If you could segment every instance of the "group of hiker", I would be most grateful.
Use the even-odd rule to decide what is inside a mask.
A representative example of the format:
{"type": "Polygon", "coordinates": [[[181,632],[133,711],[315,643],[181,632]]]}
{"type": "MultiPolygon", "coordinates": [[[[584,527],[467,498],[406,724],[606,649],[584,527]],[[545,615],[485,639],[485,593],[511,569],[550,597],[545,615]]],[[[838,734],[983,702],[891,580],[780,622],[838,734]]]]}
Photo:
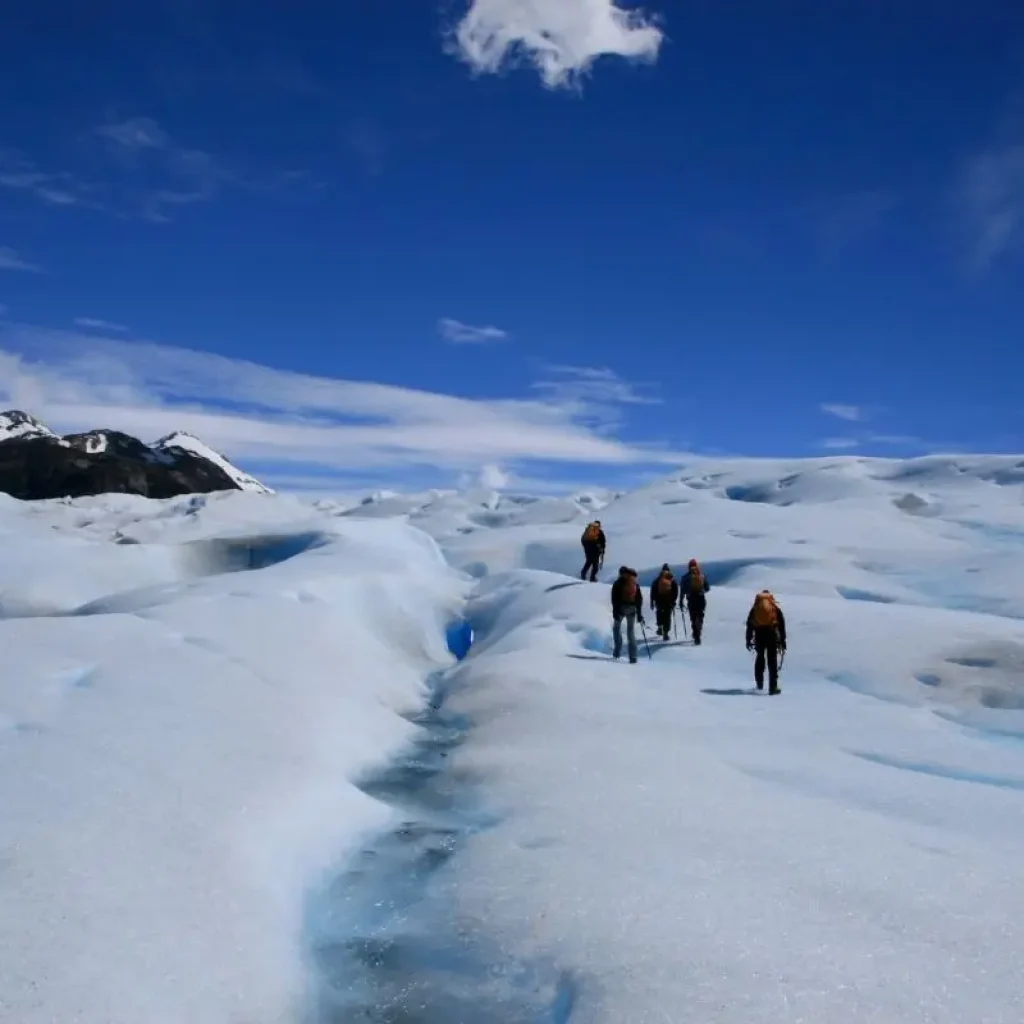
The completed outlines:
{"type": "MultiPolygon", "coordinates": [[[[649,607],[655,612],[657,636],[668,642],[673,627],[676,608],[688,614],[694,645],[701,645],[707,601],[710,585],[697,560],[691,557],[684,575],[677,581],[669,564],[665,563],[650,586],[649,607]]],[[[755,652],[754,675],[756,688],[763,691],[766,668],[770,695],[781,693],[778,683],[781,656],[785,654],[787,642],[785,616],[774,595],[769,590],[762,590],[755,597],[747,617],[745,638],[746,650],[755,652]]],[[[644,598],[635,569],[621,565],[617,578],[611,586],[611,600],[613,623],[613,658],[621,658],[623,642],[622,628],[625,623],[627,653],[631,664],[637,661],[636,625],[644,626],[644,598]]],[[[606,538],[599,519],[587,525],[581,539],[586,560],[580,577],[595,582],[604,561],[606,538]]]]}

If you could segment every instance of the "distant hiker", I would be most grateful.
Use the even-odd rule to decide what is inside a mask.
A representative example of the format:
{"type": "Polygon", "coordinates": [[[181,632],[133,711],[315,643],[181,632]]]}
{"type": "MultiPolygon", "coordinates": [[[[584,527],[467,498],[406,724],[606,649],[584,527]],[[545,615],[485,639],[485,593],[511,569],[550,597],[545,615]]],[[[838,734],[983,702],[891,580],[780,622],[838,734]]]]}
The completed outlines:
{"type": "Polygon", "coordinates": [[[660,637],[667,641],[669,637],[675,605],[679,595],[679,588],[671,571],[670,567],[667,563],[662,566],[661,572],[651,585],[650,594],[650,608],[656,612],[657,633],[660,637]]]}
{"type": "Polygon", "coordinates": [[[581,579],[585,579],[590,571],[590,581],[596,582],[598,571],[603,565],[606,543],[606,538],[598,519],[588,524],[581,537],[581,543],[583,547],[586,561],[580,575],[581,579]]]}
{"type": "Polygon", "coordinates": [[[765,665],[767,660],[769,679],[769,694],[773,695],[781,692],[778,685],[779,651],[785,653],[787,644],[785,617],[773,594],[766,589],[756,595],[748,616],[746,626],[746,646],[748,651],[756,649],[754,672],[757,689],[763,690],[765,665]]]}
{"type": "Polygon", "coordinates": [[[688,570],[681,583],[679,604],[682,613],[685,604],[688,609],[694,644],[699,646],[702,641],[702,634],[707,601],[706,596],[710,586],[696,559],[691,558],[688,564],[688,570]]]}
{"type": "Polygon", "coordinates": [[[627,643],[628,654],[630,663],[637,663],[637,646],[635,628],[637,622],[643,623],[642,609],[643,605],[642,593],[638,584],[636,571],[623,565],[619,570],[619,575],[611,588],[611,600],[613,620],[613,658],[621,657],[622,645],[621,625],[624,618],[626,623],[627,643]]]}

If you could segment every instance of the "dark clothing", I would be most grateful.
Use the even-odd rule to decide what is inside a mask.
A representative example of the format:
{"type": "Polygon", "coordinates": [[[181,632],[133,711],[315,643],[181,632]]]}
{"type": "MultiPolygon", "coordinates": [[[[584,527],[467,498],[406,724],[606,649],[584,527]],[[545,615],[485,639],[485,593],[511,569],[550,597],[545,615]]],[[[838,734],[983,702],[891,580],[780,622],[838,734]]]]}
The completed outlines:
{"type": "Polygon", "coordinates": [[[705,575],[701,585],[696,582],[691,571],[682,577],[681,586],[680,606],[682,609],[684,601],[691,606],[697,606],[703,609],[706,605],[706,595],[710,589],[710,585],[705,575]]]}
{"type": "Polygon", "coordinates": [[[655,606],[657,630],[658,635],[667,640],[671,631],[674,612],[674,604],[658,604],[655,606]]]}
{"type": "Polygon", "coordinates": [[[596,582],[603,551],[594,544],[584,544],[585,562],[580,575],[580,579],[586,579],[588,574],[591,581],[596,582]]]}
{"type": "Polygon", "coordinates": [[[701,645],[702,641],[702,635],[706,606],[706,601],[701,594],[701,599],[699,603],[692,600],[688,602],[689,619],[694,643],[696,645],[701,645]]]}
{"type": "Polygon", "coordinates": [[[706,594],[711,589],[707,579],[704,575],[701,582],[697,582],[692,572],[688,571],[682,579],[680,602],[680,611],[688,610],[692,634],[695,645],[700,645],[702,641],[702,634],[707,602],[706,594]]]}
{"type": "Polygon", "coordinates": [[[656,610],[657,634],[667,640],[671,630],[674,608],[679,595],[679,587],[673,577],[669,576],[670,586],[667,591],[662,592],[659,585],[664,575],[659,575],[652,584],[650,590],[650,606],[656,610]]]}
{"type": "Polygon", "coordinates": [[[746,642],[748,649],[753,645],[756,652],[754,668],[755,683],[758,689],[763,689],[765,668],[767,663],[770,693],[778,693],[778,663],[779,651],[786,651],[786,623],[782,610],[776,604],[777,620],[775,626],[755,626],[753,607],[748,615],[746,626],[746,642]]]}
{"type": "Polygon", "coordinates": [[[769,635],[762,635],[763,631],[759,630],[754,641],[756,654],[754,668],[755,682],[757,689],[761,690],[764,686],[764,673],[767,660],[769,682],[769,693],[775,693],[779,692],[778,681],[778,664],[779,646],[773,633],[769,635]]]}
{"type": "Polygon", "coordinates": [[[641,587],[637,586],[635,598],[627,603],[623,595],[623,590],[625,579],[620,575],[612,585],[610,595],[613,618],[620,618],[630,609],[642,622],[643,598],[641,587]]]}
{"type": "Polygon", "coordinates": [[[591,541],[580,538],[583,547],[585,556],[585,563],[580,575],[581,579],[586,579],[589,571],[591,581],[596,581],[601,561],[604,557],[606,545],[606,538],[603,530],[600,530],[596,541],[591,541]]]}

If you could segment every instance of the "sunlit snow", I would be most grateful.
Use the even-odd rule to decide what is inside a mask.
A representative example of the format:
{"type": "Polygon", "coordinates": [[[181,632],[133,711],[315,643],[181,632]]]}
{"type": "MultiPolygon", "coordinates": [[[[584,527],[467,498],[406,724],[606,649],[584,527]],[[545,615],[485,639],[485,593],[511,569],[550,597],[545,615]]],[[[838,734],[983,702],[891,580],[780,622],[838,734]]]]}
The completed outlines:
{"type": "Polygon", "coordinates": [[[1024,651],[1024,459],[937,456],[918,460],[700,460],[637,492],[539,498],[487,490],[379,495],[361,505],[238,492],[157,502],[126,496],[25,504],[0,496],[0,619],[4,655],[0,705],[0,1021],[104,1024],[340,1022],[677,1024],[1017,1024],[1023,1019],[1024,651]],[[648,581],[666,559],[678,570],[697,556],[712,583],[703,646],[653,640],[635,666],[610,661],[608,583],[624,562],[648,581]],[[787,613],[790,641],[779,698],[755,693],[742,627],[754,591],[773,589],[787,613]],[[609,539],[602,584],[581,583],[580,530],[598,514],[609,539]]]}

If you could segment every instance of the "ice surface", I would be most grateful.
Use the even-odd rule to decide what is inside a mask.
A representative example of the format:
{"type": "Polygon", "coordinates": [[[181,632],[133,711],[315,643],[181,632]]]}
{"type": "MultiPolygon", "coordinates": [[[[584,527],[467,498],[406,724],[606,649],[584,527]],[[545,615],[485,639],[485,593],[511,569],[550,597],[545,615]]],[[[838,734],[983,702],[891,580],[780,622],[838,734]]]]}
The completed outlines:
{"type": "Polygon", "coordinates": [[[401,525],[299,516],[300,504],[284,501],[291,525],[285,530],[276,499],[263,497],[264,516],[243,494],[235,506],[213,501],[159,503],[125,498],[74,503],[2,504],[3,671],[0,704],[0,1020],[28,1024],[78,1021],[93,1024],[275,1022],[291,1020],[308,995],[302,936],[307,892],[365,833],[385,826],[391,812],[351,782],[408,741],[416,728],[403,717],[422,707],[428,673],[449,663],[443,628],[461,604],[464,584],[446,568],[432,540],[401,525]],[[223,571],[238,549],[268,551],[257,572],[223,571]],[[94,535],[135,528],[146,543],[119,545],[94,535]]]}
{"type": "Polygon", "coordinates": [[[282,1024],[289,1021],[443,1024],[709,1022],[717,1024],[1020,1024],[1024,904],[1019,867],[1024,815],[1024,460],[953,456],[915,460],[699,460],[635,493],[545,497],[483,491],[378,494],[354,505],[239,492],[151,502],[131,495],[25,505],[0,497],[0,611],[5,653],[0,713],[0,1020],[22,1022],[282,1024]],[[609,660],[608,586],[580,583],[580,531],[597,509],[610,541],[603,581],[625,562],[650,575],[699,557],[712,583],[704,646],[653,641],[636,666],[609,660]],[[791,641],[778,698],[754,694],[742,626],[754,590],[771,587],[786,609],[791,641]],[[476,632],[468,657],[453,668],[444,633],[464,613],[476,632]]]}

